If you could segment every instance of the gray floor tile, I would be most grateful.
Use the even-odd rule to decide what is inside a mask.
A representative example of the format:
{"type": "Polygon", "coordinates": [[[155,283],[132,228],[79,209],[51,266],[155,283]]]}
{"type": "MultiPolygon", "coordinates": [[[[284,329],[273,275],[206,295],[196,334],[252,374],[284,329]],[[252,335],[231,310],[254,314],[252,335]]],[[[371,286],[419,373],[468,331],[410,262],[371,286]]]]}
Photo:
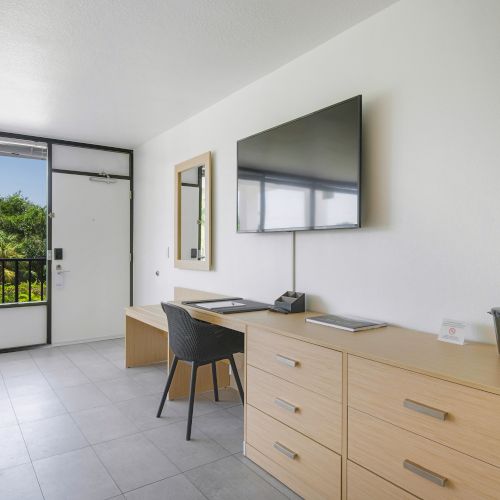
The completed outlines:
{"type": "Polygon", "coordinates": [[[236,454],[232,456],[239,460],[253,471],[262,478],[268,482],[287,497],[291,500],[301,500],[302,498],[287,487],[256,464],[242,455],[243,454],[236,454]]]}
{"type": "Polygon", "coordinates": [[[67,356],[74,355],[72,354],[83,352],[91,352],[94,350],[87,344],[89,343],[78,343],[74,344],[70,344],[57,347],[61,352],[67,356]]]}
{"type": "Polygon", "coordinates": [[[66,413],[66,410],[57,396],[52,390],[46,390],[38,393],[12,399],[12,404],[19,422],[22,423],[52,417],[66,413]]]}
{"type": "Polygon", "coordinates": [[[206,500],[206,497],[182,474],[169,478],[141,488],[125,494],[126,500],[206,500]]]}
{"type": "MultiPolygon", "coordinates": [[[[232,388],[223,388],[219,390],[219,400],[217,404],[218,409],[223,408],[228,408],[242,404],[238,391],[232,388]]],[[[201,397],[210,401],[214,401],[214,395],[213,391],[208,391],[200,394],[201,397]]]]}
{"type": "Polygon", "coordinates": [[[184,473],[192,483],[210,500],[253,500],[257,499],[276,500],[282,500],[286,498],[283,494],[234,457],[229,457],[222,459],[184,473]]]}
{"type": "Polygon", "coordinates": [[[23,375],[39,374],[40,370],[34,361],[29,357],[25,359],[14,360],[0,363],[0,372],[5,380],[6,379],[23,375]]]}
{"type": "Polygon", "coordinates": [[[21,424],[21,429],[32,460],[36,460],[82,448],[88,446],[88,442],[74,422],[70,415],[66,414],[38,421],[21,424]]]}
{"type": "Polygon", "coordinates": [[[43,496],[31,463],[0,471],[0,498],[6,500],[43,500],[43,496]]]}
{"type": "Polygon", "coordinates": [[[112,350],[121,349],[121,353],[123,357],[125,344],[124,339],[111,339],[109,340],[105,340],[90,342],[86,345],[98,352],[104,352],[112,350]]]}
{"type": "Polygon", "coordinates": [[[193,427],[191,441],[185,441],[186,425],[186,421],[183,421],[144,432],[144,435],[160,449],[182,472],[229,455],[228,451],[202,433],[199,429],[193,427]]]}
{"type": "Polygon", "coordinates": [[[241,404],[236,406],[228,408],[225,410],[234,416],[238,417],[236,418],[244,419],[244,406],[241,404]]]}
{"type": "Polygon", "coordinates": [[[243,446],[243,421],[224,410],[219,411],[200,416],[194,418],[193,425],[198,428],[206,435],[232,453],[242,452],[243,446]]]}
{"type": "Polygon", "coordinates": [[[110,362],[119,369],[123,371],[127,376],[133,376],[142,373],[146,373],[151,371],[156,370],[155,365],[139,366],[135,367],[127,368],[125,364],[124,355],[119,358],[115,359],[108,359],[109,363],[110,362]]]}
{"type": "Polygon", "coordinates": [[[76,386],[56,389],[57,394],[68,411],[73,412],[111,404],[110,401],[94,384],[85,384],[76,386]]]}
{"type": "Polygon", "coordinates": [[[144,396],[116,403],[115,406],[137,426],[141,430],[148,430],[179,421],[185,419],[186,415],[181,416],[173,411],[173,410],[167,403],[161,418],[156,417],[157,412],[161,397],[160,393],[157,394],[144,396]]]}
{"type": "Polygon", "coordinates": [[[36,364],[42,373],[51,372],[61,371],[61,370],[74,368],[76,366],[67,357],[62,354],[44,357],[34,357],[33,359],[36,364]]]}
{"type": "MultiPolygon", "coordinates": [[[[175,415],[181,416],[187,419],[189,403],[187,398],[170,401],[166,401],[162,415],[172,416],[175,415]]],[[[217,411],[220,409],[214,402],[197,395],[196,395],[193,413],[194,417],[217,411]]]]}
{"type": "Polygon", "coordinates": [[[116,402],[130,399],[141,396],[145,394],[143,386],[132,379],[127,377],[124,377],[110,381],[95,383],[99,388],[111,401],[116,402]]]}
{"type": "Polygon", "coordinates": [[[34,373],[27,375],[23,375],[10,378],[4,380],[6,388],[7,388],[10,398],[15,398],[30,395],[37,394],[43,391],[49,391],[51,388],[44,376],[40,373],[34,373]]]}
{"type": "Polygon", "coordinates": [[[88,364],[80,366],[81,371],[93,382],[97,382],[113,380],[125,376],[123,372],[112,363],[108,360],[102,359],[102,360],[88,364]]]}
{"type": "Polygon", "coordinates": [[[162,362],[164,363],[160,363],[153,365],[156,369],[158,369],[167,374],[168,374],[169,370],[169,366],[167,362],[162,362]]]}
{"type": "Polygon", "coordinates": [[[32,359],[36,360],[39,359],[57,358],[66,357],[63,353],[60,348],[56,347],[48,346],[50,347],[43,347],[31,349],[27,351],[30,355],[32,359]]]}
{"type": "Polygon", "coordinates": [[[30,462],[30,458],[23,439],[19,426],[15,426],[7,427],[0,429],[0,469],[21,465],[30,462]]]}
{"type": "Polygon", "coordinates": [[[25,359],[29,359],[31,357],[30,352],[30,350],[23,350],[19,351],[5,353],[2,353],[0,357],[0,365],[4,363],[25,359]]]}
{"type": "Polygon", "coordinates": [[[4,383],[3,378],[0,373],[0,400],[6,399],[10,398],[9,397],[6,387],[4,383]]]}
{"type": "Polygon", "coordinates": [[[94,444],[137,433],[139,429],[115,407],[113,405],[109,405],[73,413],[72,415],[80,429],[90,443],[94,444]]]}
{"type": "Polygon", "coordinates": [[[34,466],[45,500],[103,500],[117,495],[121,493],[116,485],[99,460],[92,448],[89,447],[34,462],[34,466]]]}
{"type": "Polygon", "coordinates": [[[145,394],[151,394],[161,392],[163,392],[166,382],[167,378],[166,374],[159,370],[155,369],[149,372],[136,375],[131,379],[141,385],[143,389],[145,394]]]}
{"type": "Polygon", "coordinates": [[[80,367],[91,364],[98,363],[104,360],[104,359],[100,354],[93,350],[89,350],[87,351],[80,351],[69,353],[68,352],[67,357],[78,367],[80,367]]]}
{"type": "Polygon", "coordinates": [[[60,368],[53,370],[45,371],[44,375],[51,386],[55,389],[65,387],[70,387],[85,384],[90,382],[88,378],[84,375],[82,371],[75,366],[64,368],[60,368]]]}
{"type": "Polygon", "coordinates": [[[141,434],[137,434],[95,445],[94,449],[104,465],[122,492],[126,492],[180,473],[172,462],[141,434]]]}
{"type": "Polygon", "coordinates": [[[0,428],[12,426],[17,425],[17,419],[9,399],[2,399],[0,402],[0,428]]]}

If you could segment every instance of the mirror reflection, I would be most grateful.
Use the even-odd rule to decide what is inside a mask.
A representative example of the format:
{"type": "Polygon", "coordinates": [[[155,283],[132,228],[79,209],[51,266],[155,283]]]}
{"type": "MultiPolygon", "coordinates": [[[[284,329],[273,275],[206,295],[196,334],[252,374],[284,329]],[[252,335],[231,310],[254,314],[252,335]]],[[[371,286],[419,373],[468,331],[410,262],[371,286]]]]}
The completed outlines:
{"type": "Polygon", "coordinates": [[[184,260],[199,261],[203,262],[207,260],[206,246],[207,248],[206,205],[206,174],[205,165],[190,168],[181,172],[180,177],[181,184],[180,189],[180,222],[181,226],[180,237],[180,259],[184,260]]]}

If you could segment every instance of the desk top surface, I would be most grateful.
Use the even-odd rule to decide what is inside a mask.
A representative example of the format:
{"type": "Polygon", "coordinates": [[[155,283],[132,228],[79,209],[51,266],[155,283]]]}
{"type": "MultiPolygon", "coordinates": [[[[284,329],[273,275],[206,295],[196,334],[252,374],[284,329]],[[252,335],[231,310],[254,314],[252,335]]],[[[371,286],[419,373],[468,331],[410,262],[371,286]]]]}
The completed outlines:
{"type": "MultiPolygon", "coordinates": [[[[263,311],[226,315],[184,306],[195,318],[242,331],[252,328],[264,329],[306,342],[395,366],[494,393],[500,394],[500,358],[494,345],[478,343],[471,343],[461,346],[439,342],[434,335],[394,326],[354,333],[306,322],[305,318],[319,313],[310,312],[285,315],[268,311],[263,311]]],[[[167,332],[167,320],[159,304],[149,306],[136,306],[127,308],[126,315],[167,332]]]]}

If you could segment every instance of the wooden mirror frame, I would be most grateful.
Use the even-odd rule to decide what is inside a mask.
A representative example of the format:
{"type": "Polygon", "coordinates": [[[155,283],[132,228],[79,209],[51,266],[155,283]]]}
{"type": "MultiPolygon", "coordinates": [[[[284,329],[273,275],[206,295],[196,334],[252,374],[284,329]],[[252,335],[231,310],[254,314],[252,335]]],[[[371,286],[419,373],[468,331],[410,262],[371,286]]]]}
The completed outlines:
{"type": "Polygon", "coordinates": [[[175,223],[174,246],[174,267],[182,269],[199,270],[210,271],[212,262],[212,250],[211,205],[212,207],[211,193],[212,189],[211,184],[212,171],[211,158],[211,151],[205,153],[176,165],[175,168],[175,223]],[[204,261],[194,260],[185,260],[181,259],[181,192],[182,185],[181,178],[182,173],[194,167],[201,167],[205,167],[205,217],[206,225],[205,229],[206,239],[206,257],[204,261]]]}

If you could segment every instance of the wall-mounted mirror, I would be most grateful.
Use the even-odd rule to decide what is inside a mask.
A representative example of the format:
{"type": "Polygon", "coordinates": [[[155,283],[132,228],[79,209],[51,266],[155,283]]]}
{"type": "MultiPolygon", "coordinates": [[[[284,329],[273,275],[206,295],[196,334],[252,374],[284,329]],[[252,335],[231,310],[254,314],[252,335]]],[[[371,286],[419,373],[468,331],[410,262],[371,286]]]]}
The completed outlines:
{"type": "Polygon", "coordinates": [[[210,270],[211,264],[211,154],[208,152],[176,165],[175,170],[175,193],[176,197],[175,204],[175,267],[184,269],[205,270],[210,270]]]}

